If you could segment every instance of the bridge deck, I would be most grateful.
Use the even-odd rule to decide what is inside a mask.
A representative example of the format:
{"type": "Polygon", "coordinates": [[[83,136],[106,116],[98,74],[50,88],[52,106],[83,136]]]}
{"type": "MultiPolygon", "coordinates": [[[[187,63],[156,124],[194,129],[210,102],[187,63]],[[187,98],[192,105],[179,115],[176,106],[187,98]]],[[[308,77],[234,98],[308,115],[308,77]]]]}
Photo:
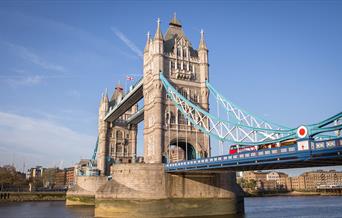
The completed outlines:
{"type": "Polygon", "coordinates": [[[226,155],[214,157],[171,163],[165,165],[166,172],[180,172],[204,170],[215,169],[238,171],[260,170],[293,168],[297,168],[319,166],[323,166],[342,165],[342,138],[338,138],[333,140],[317,141],[309,141],[309,148],[306,150],[299,150],[297,144],[289,146],[276,148],[265,150],[254,151],[231,155],[226,155]]]}

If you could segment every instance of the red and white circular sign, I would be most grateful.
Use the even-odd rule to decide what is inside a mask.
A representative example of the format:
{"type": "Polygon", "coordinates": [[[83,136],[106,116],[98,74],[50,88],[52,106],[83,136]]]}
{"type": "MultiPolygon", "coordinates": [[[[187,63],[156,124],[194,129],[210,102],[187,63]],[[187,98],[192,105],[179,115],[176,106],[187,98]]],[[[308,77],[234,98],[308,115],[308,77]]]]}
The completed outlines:
{"type": "Polygon", "coordinates": [[[307,128],[304,126],[300,126],[297,130],[297,136],[300,138],[305,138],[307,136],[308,132],[307,128]]]}

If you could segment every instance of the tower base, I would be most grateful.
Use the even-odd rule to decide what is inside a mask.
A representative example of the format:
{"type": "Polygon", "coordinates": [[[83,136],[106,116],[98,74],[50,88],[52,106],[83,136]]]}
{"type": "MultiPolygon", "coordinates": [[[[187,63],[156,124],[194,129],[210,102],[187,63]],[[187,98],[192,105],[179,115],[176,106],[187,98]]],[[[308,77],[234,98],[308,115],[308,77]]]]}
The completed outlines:
{"type": "Polygon", "coordinates": [[[215,216],[244,213],[244,205],[243,194],[240,187],[236,183],[235,173],[226,171],[201,171],[178,174],[170,174],[164,172],[164,168],[162,164],[117,164],[112,169],[112,176],[113,180],[109,181],[97,190],[95,196],[95,217],[190,217],[215,216]]]}

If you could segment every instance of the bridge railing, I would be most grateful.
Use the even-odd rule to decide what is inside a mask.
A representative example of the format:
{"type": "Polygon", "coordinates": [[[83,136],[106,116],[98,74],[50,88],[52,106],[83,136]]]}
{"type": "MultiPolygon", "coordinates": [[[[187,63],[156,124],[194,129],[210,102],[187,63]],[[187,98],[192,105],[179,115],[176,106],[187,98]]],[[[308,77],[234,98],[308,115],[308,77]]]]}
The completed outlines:
{"type": "Polygon", "coordinates": [[[335,147],[342,146],[342,137],[339,137],[339,138],[327,140],[311,141],[311,150],[319,150],[335,148],[335,147]]]}
{"type": "Polygon", "coordinates": [[[298,152],[297,145],[293,145],[291,146],[275,148],[264,150],[255,151],[239,153],[240,154],[225,155],[199,159],[185,161],[181,161],[173,163],[166,164],[166,167],[187,166],[186,165],[190,166],[193,165],[202,164],[213,163],[217,162],[218,163],[224,161],[229,161],[236,162],[237,160],[256,159],[259,157],[263,157],[268,156],[279,154],[286,154],[298,152]]]}
{"type": "Polygon", "coordinates": [[[342,137],[330,140],[324,140],[318,141],[306,140],[311,146],[303,150],[298,148],[298,144],[295,144],[287,146],[255,151],[248,151],[236,154],[211,157],[199,159],[169,163],[165,165],[166,170],[171,171],[181,169],[201,168],[201,165],[206,166],[211,165],[211,168],[215,168],[215,163],[217,168],[227,166],[232,166],[257,164],[261,163],[265,161],[272,162],[284,162],[294,160],[304,160],[310,158],[311,154],[322,152],[330,152],[338,147],[342,147],[342,137]]]}

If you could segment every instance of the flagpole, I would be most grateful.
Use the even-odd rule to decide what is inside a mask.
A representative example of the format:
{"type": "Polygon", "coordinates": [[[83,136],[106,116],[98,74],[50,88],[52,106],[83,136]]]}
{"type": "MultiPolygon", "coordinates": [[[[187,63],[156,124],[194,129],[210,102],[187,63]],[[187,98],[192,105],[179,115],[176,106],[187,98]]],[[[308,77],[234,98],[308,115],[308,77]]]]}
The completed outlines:
{"type": "Polygon", "coordinates": [[[125,79],[125,84],[124,93],[127,93],[126,88],[127,90],[127,75],[125,79]]]}

